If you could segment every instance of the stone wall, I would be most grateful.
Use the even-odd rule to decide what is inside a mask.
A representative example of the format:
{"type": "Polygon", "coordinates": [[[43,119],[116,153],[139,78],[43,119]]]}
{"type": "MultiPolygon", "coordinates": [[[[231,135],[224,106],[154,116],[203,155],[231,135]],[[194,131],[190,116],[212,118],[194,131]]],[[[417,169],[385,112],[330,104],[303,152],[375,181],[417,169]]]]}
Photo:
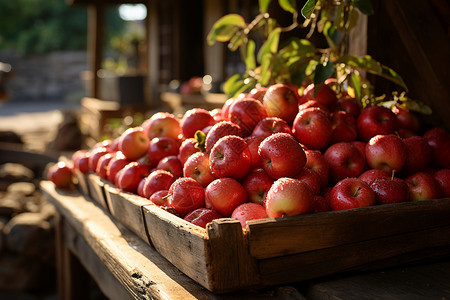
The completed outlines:
{"type": "Polygon", "coordinates": [[[10,95],[9,101],[28,101],[39,102],[45,100],[74,101],[81,98],[85,93],[80,74],[88,68],[87,63],[87,55],[85,51],[54,52],[49,54],[22,56],[16,52],[8,51],[0,51],[0,62],[8,63],[12,66],[13,76],[5,85],[10,95]]]}

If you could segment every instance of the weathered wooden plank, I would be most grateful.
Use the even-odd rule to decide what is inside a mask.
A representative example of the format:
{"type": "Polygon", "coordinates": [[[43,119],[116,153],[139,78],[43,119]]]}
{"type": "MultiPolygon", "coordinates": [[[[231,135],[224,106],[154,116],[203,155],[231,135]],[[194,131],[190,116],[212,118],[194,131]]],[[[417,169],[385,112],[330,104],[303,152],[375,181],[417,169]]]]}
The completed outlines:
{"type": "Polygon", "coordinates": [[[41,189],[78,234],[82,236],[95,253],[108,269],[134,298],[145,299],[213,299],[214,295],[207,292],[201,287],[179,271],[156,251],[118,222],[114,220],[99,207],[92,202],[86,200],[77,193],[55,190],[53,184],[48,181],[42,181],[41,189]]]}
{"type": "Polygon", "coordinates": [[[87,180],[89,188],[91,192],[91,196],[93,199],[95,201],[100,205],[107,211],[109,211],[109,208],[106,199],[105,189],[105,185],[106,181],[103,181],[97,174],[91,173],[87,175],[87,180]]]}
{"type": "Polygon", "coordinates": [[[450,225],[450,199],[435,200],[375,206],[350,210],[305,215],[282,219],[268,219],[249,222],[248,229],[249,250],[252,256],[261,259],[304,252],[358,242],[368,239],[374,239],[436,227],[450,225]]]}
{"type": "Polygon", "coordinates": [[[207,225],[208,243],[208,254],[206,257],[208,265],[209,281],[209,289],[215,292],[224,292],[258,286],[261,282],[260,274],[257,268],[256,260],[250,256],[247,245],[240,222],[234,219],[218,219],[207,225]]]}
{"type": "Polygon", "coordinates": [[[418,261],[424,258],[428,258],[433,257],[435,249],[441,249],[448,250],[450,245],[450,225],[445,226],[374,239],[370,237],[366,240],[329,248],[292,255],[288,255],[259,261],[259,268],[261,276],[266,284],[275,284],[299,281],[321,277],[351,270],[368,269],[366,268],[374,269],[388,266],[385,261],[390,261],[392,266],[413,261],[418,261]],[[380,261],[384,263],[377,266],[380,261]],[[407,255],[414,252],[414,255],[407,255]]]}
{"type": "Polygon", "coordinates": [[[107,204],[112,215],[116,219],[126,226],[138,236],[148,243],[149,241],[145,225],[142,207],[151,203],[148,199],[129,193],[123,192],[119,189],[109,184],[104,184],[104,188],[107,199],[107,204]]]}
{"type": "Polygon", "coordinates": [[[206,231],[199,227],[189,223],[178,217],[154,205],[148,205],[143,208],[145,222],[151,243],[159,253],[184,273],[204,287],[209,287],[208,277],[208,266],[209,260],[207,256],[206,241],[206,231]]]}
{"type": "Polygon", "coordinates": [[[432,263],[389,269],[378,272],[373,272],[355,275],[345,276],[341,276],[318,281],[307,284],[304,290],[307,299],[314,300],[324,299],[349,300],[392,299],[403,299],[407,300],[416,299],[446,299],[450,298],[450,261],[448,260],[442,260],[432,263]]]}
{"type": "MultiPolygon", "coordinates": [[[[78,260],[82,265],[84,273],[87,271],[91,276],[91,277],[96,279],[96,282],[101,291],[110,299],[134,299],[113,275],[82,237],[79,237],[77,232],[65,221],[62,229],[64,233],[64,246],[71,251],[71,256],[76,256],[78,260]]],[[[86,274],[83,276],[78,276],[84,279],[84,284],[78,284],[77,290],[87,292],[86,285],[88,283],[86,274]]],[[[74,299],[84,299],[88,297],[88,295],[84,295],[83,297],[74,297],[74,299]]]]}

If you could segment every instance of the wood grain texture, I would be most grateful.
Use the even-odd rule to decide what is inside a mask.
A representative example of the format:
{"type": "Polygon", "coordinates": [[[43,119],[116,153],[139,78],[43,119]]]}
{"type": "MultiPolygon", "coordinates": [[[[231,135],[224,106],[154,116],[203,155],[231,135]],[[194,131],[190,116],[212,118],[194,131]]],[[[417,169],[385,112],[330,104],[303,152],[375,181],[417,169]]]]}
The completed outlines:
{"type": "Polygon", "coordinates": [[[148,199],[129,193],[123,192],[119,189],[109,184],[105,184],[104,187],[105,192],[109,209],[112,216],[126,226],[138,236],[148,243],[149,241],[145,226],[142,207],[151,203],[148,199]]]}
{"type": "Polygon", "coordinates": [[[450,225],[450,199],[435,200],[368,207],[350,210],[303,215],[284,219],[278,219],[258,220],[249,222],[248,229],[249,250],[252,256],[258,259],[262,259],[298,253],[356,243],[366,240],[375,240],[380,238],[412,233],[425,229],[450,225]]]}
{"type": "Polygon", "coordinates": [[[218,219],[207,225],[208,243],[208,257],[207,255],[210,276],[209,283],[211,290],[217,292],[223,292],[250,287],[258,286],[261,282],[260,274],[257,268],[257,262],[249,253],[246,241],[240,222],[234,219],[218,219]]]}
{"type": "Polygon", "coordinates": [[[189,223],[178,217],[154,205],[149,205],[144,207],[144,214],[145,222],[151,243],[159,253],[185,274],[206,288],[210,288],[208,280],[209,276],[207,267],[209,260],[206,245],[206,231],[199,227],[189,223]]]}
{"type": "MultiPolygon", "coordinates": [[[[207,293],[204,289],[175,268],[156,251],[119,222],[115,220],[101,208],[77,193],[71,193],[54,189],[54,185],[48,181],[44,181],[40,183],[42,190],[58,211],[78,234],[83,237],[86,243],[131,296],[136,299],[213,299],[214,295],[207,293]]],[[[111,299],[122,299],[117,295],[111,295],[111,299]]]]}
{"type": "Polygon", "coordinates": [[[105,187],[104,189],[105,183],[97,174],[91,173],[87,175],[87,182],[89,186],[89,190],[91,191],[91,195],[92,199],[98,203],[107,211],[109,211],[109,208],[106,200],[105,187]]]}
{"type": "Polygon", "coordinates": [[[382,267],[393,266],[432,257],[437,254],[448,255],[450,251],[450,225],[396,235],[377,238],[370,238],[362,241],[314,251],[268,259],[259,261],[259,270],[265,283],[276,284],[307,280],[352,270],[369,269],[378,269],[382,267]]]}

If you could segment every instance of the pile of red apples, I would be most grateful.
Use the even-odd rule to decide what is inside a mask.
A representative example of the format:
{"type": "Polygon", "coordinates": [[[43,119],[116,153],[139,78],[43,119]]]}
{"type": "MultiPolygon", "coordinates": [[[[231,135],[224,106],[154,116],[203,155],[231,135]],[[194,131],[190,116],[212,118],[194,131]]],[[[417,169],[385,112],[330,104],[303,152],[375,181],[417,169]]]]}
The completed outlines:
{"type": "Polygon", "coordinates": [[[156,113],[138,127],[130,128],[117,138],[100,142],[90,149],[75,151],[70,164],[58,163],[49,170],[49,177],[59,188],[69,184],[74,168],[83,173],[94,172],[123,191],[139,195],[158,206],[192,223],[202,227],[216,218],[234,218],[239,220],[245,229],[247,220],[283,217],[320,212],[351,209],[376,205],[450,197],[450,133],[442,127],[435,127],[422,132],[416,115],[399,105],[391,109],[381,106],[361,108],[357,101],[344,92],[338,95],[332,87],[333,81],[329,80],[314,94],[314,85],[308,85],[300,97],[297,87],[287,84],[279,84],[257,89],[226,101],[222,108],[210,111],[200,108],[189,109],[179,118],[167,112],[156,113]]]}

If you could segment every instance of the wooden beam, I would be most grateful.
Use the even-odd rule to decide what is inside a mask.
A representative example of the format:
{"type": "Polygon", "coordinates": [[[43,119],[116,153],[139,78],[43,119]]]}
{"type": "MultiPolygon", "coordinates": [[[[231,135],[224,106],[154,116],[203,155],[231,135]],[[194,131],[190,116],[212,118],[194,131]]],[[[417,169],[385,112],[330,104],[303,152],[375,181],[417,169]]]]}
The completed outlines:
{"type": "Polygon", "coordinates": [[[88,49],[89,63],[90,69],[92,73],[92,78],[89,96],[93,98],[100,98],[99,91],[100,91],[99,84],[99,80],[97,74],[97,72],[101,67],[103,52],[104,28],[104,23],[105,19],[104,14],[105,9],[103,5],[99,4],[97,5],[89,5],[88,10],[88,49]]]}

